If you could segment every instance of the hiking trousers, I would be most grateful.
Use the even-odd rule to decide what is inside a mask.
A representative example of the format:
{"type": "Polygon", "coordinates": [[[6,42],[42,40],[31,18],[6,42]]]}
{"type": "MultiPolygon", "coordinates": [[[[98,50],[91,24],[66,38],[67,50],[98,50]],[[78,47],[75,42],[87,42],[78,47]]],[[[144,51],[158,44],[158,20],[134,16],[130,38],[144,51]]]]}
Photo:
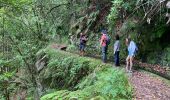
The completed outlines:
{"type": "Polygon", "coordinates": [[[107,46],[102,46],[102,60],[105,64],[106,63],[107,57],[107,46]]]}
{"type": "Polygon", "coordinates": [[[120,66],[119,59],[119,51],[116,51],[114,55],[114,58],[115,66],[120,66]]]}

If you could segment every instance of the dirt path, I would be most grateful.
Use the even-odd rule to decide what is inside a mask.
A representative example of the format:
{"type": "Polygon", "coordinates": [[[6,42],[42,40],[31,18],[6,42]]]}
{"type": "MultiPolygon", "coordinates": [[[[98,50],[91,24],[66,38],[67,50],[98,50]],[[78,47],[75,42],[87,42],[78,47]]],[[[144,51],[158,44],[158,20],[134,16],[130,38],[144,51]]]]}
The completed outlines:
{"type": "Polygon", "coordinates": [[[139,71],[134,71],[134,72],[130,78],[130,80],[132,84],[135,91],[133,92],[135,92],[134,96],[134,100],[170,100],[170,86],[166,85],[168,84],[163,81],[163,80],[158,77],[154,77],[154,76],[147,73],[146,73],[139,71]]]}

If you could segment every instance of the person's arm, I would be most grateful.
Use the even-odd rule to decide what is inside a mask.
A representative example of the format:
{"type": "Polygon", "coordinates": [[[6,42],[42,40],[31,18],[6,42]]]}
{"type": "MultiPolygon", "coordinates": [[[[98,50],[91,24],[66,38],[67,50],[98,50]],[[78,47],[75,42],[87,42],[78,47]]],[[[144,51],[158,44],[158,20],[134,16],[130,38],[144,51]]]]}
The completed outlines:
{"type": "Polygon", "coordinates": [[[114,46],[114,54],[115,54],[117,47],[118,46],[114,46]]]}
{"type": "Polygon", "coordinates": [[[85,41],[88,41],[88,39],[86,35],[85,37],[85,41]]]}
{"type": "Polygon", "coordinates": [[[80,43],[82,39],[82,33],[80,33],[80,43]]]}
{"type": "Polygon", "coordinates": [[[118,44],[119,45],[117,41],[116,41],[114,45],[114,55],[117,50],[118,48],[118,44]]]}
{"type": "Polygon", "coordinates": [[[102,38],[100,41],[100,46],[102,46],[102,38]]]}
{"type": "Polygon", "coordinates": [[[100,46],[102,46],[103,40],[103,35],[100,40],[100,46]]]}

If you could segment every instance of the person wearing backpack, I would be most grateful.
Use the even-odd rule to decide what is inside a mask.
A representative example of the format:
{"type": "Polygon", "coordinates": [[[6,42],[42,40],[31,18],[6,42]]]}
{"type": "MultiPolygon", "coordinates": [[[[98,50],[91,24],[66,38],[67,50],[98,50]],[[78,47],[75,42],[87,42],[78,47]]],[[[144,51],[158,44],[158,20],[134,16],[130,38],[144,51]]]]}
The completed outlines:
{"type": "Polygon", "coordinates": [[[100,45],[102,48],[102,59],[103,63],[106,63],[107,57],[107,52],[108,46],[110,42],[109,36],[107,35],[107,31],[106,30],[102,30],[101,34],[102,32],[102,35],[100,41],[100,45]]]}
{"type": "Polygon", "coordinates": [[[135,56],[138,49],[135,42],[132,40],[131,40],[130,36],[129,38],[126,38],[126,43],[128,47],[128,55],[126,59],[126,71],[131,73],[132,71],[133,61],[135,56]]]}
{"type": "Polygon", "coordinates": [[[116,40],[114,44],[114,58],[115,66],[120,66],[119,59],[120,46],[119,35],[117,34],[116,33],[115,38],[116,40]]]}

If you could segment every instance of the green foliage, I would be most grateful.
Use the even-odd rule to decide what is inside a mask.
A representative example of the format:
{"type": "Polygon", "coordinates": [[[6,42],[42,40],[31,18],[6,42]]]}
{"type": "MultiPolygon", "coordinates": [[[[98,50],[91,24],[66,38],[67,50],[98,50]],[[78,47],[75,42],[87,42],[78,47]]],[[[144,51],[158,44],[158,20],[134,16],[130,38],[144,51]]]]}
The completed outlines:
{"type": "MultiPolygon", "coordinates": [[[[1,72],[3,76],[0,78],[8,79],[8,81],[13,81],[16,79],[15,74],[17,69],[23,69],[22,71],[28,72],[30,74],[27,74],[23,75],[23,76],[27,76],[27,78],[24,77],[28,84],[28,87],[34,87],[36,83],[35,81],[36,71],[34,64],[36,59],[35,55],[38,50],[42,48],[47,45],[50,38],[51,40],[51,36],[52,30],[48,28],[50,24],[51,26],[49,27],[54,27],[54,26],[51,21],[43,16],[42,18],[42,13],[38,7],[37,6],[37,2],[32,3],[35,0],[19,0],[21,1],[15,0],[1,0],[1,8],[0,14],[1,14],[0,18],[1,24],[0,22],[1,29],[0,27],[1,32],[0,37],[0,41],[3,40],[3,45],[0,46],[4,49],[0,51],[1,52],[3,52],[3,56],[2,59],[6,62],[3,66],[1,63],[1,72]],[[9,79],[9,75],[11,75],[10,77],[9,79]]],[[[4,88],[8,89],[8,93],[4,94],[7,95],[15,91],[10,91],[11,85],[12,84],[8,84],[8,86],[4,88]]],[[[4,90],[0,90],[0,94],[4,92],[4,90]]],[[[19,86],[18,84],[15,88],[16,88],[20,87],[19,86]]],[[[19,79],[22,77],[22,74],[21,77],[19,75],[19,79]]],[[[24,83],[22,79],[21,81],[24,83]]]]}
{"type": "Polygon", "coordinates": [[[153,35],[154,33],[153,37],[154,35],[154,38],[161,38],[161,36],[165,33],[166,29],[167,26],[165,24],[161,25],[158,25],[160,26],[156,25],[155,28],[152,33],[153,35]]]}
{"type": "Polygon", "coordinates": [[[122,71],[115,70],[111,68],[104,68],[102,69],[96,73],[96,79],[94,83],[89,86],[86,86],[82,89],[74,91],[62,91],[64,90],[59,91],[49,94],[46,95],[41,98],[41,100],[60,99],[71,99],[76,98],[80,100],[92,99],[96,100],[94,99],[100,98],[101,100],[122,99],[131,99],[132,93],[131,86],[130,88],[129,84],[127,80],[127,78],[122,72],[122,71]]]}
{"type": "Polygon", "coordinates": [[[128,19],[128,20],[124,22],[120,30],[121,33],[124,34],[131,32],[131,30],[136,28],[137,27],[137,23],[135,23],[133,19],[128,19]]]}
{"type": "Polygon", "coordinates": [[[108,21],[109,24],[114,23],[111,25],[114,25],[116,20],[118,17],[118,10],[114,7],[112,7],[110,13],[107,18],[108,20],[108,21]]]}
{"type": "Polygon", "coordinates": [[[112,0],[111,3],[112,1],[112,6],[110,10],[110,13],[107,17],[108,24],[113,25],[115,25],[117,19],[120,18],[121,15],[120,14],[121,12],[122,14],[121,9],[127,10],[127,11],[132,9],[131,6],[134,2],[131,2],[131,3],[127,1],[121,0],[112,0]]]}
{"type": "Polygon", "coordinates": [[[159,51],[155,50],[154,52],[148,54],[148,58],[147,58],[149,63],[154,64],[159,64],[163,66],[169,67],[170,65],[170,48],[168,47],[164,49],[165,50],[159,51]]]}
{"type": "MultiPolygon", "coordinates": [[[[78,33],[87,29],[89,38],[86,51],[90,54],[101,54],[101,50],[99,45],[99,41],[100,35],[97,34],[101,27],[103,28],[100,23],[101,23],[100,19],[98,15],[105,16],[100,10],[107,9],[110,7],[110,3],[112,3],[112,8],[111,6],[110,13],[107,17],[108,25],[109,32],[112,33],[113,27],[116,26],[123,25],[121,29],[118,29],[123,33],[129,33],[135,35],[134,32],[128,32],[133,28],[137,26],[133,19],[141,20],[141,22],[137,22],[138,25],[143,26],[139,29],[142,34],[141,41],[137,40],[142,44],[141,50],[142,48],[144,52],[156,50],[162,50],[162,45],[157,42],[163,35],[169,27],[164,25],[166,20],[162,15],[164,15],[165,11],[164,7],[160,7],[160,17],[154,11],[142,20],[144,15],[143,8],[148,9],[154,5],[158,1],[152,0],[109,0],[42,0],[0,0],[0,44],[0,59],[0,67],[1,71],[0,76],[0,85],[7,81],[11,81],[15,80],[16,70],[22,69],[28,74],[21,75],[18,79],[24,79],[28,84],[29,89],[32,93],[35,89],[34,86],[38,86],[36,83],[36,78],[38,74],[36,70],[35,63],[37,59],[35,54],[41,49],[46,47],[50,42],[64,43],[68,43],[71,34],[73,37],[73,44],[68,47],[68,51],[78,51],[78,46],[74,46],[78,44],[78,33]],[[150,26],[144,22],[147,17],[152,17],[150,26]],[[134,8],[141,5],[143,5],[136,10],[134,8]],[[149,42],[153,41],[154,45],[149,42]],[[119,23],[120,21],[124,21],[123,23],[119,23]],[[129,17],[134,16],[134,17],[129,19],[129,17]],[[106,4],[109,6],[102,6],[106,4]],[[93,30],[94,32],[88,32],[93,30]],[[156,16],[154,18],[151,16],[156,16]],[[142,4],[146,2],[146,4],[142,4]]],[[[52,50],[42,51],[48,54],[49,59],[47,67],[39,75],[42,80],[41,80],[44,84],[45,88],[59,88],[65,88],[69,87],[69,90],[74,90],[79,89],[80,91],[74,92],[69,91],[69,96],[75,94],[76,95],[82,90],[93,85],[97,82],[97,78],[96,74],[99,70],[95,68],[100,68],[104,66],[98,61],[87,58],[86,59],[67,53],[63,52],[55,53],[57,52],[52,50]],[[95,72],[92,71],[95,69],[95,72]],[[82,82],[79,84],[77,83],[82,82]]],[[[154,63],[162,63],[162,65],[169,65],[169,49],[165,49],[158,58],[157,60],[154,59],[157,52],[152,52],[148,59],[154,63]]],[[[126,56],[126,51],[122,48],[126,48],[123,42],[121,42],[121,54],[122,58],[126,56]]],[[[13,88],[15,84],[9,84],[5,88],[11,92],[15,92],[10,88],[13,88]]],[[[109,47],[109,56],[112,57],[113,55],[112,43],[109,47]]],[[[106,92],[100,92],[100,96],[96,95],[92,99],[105,98],[101,94],[106,92]]],[[[0,96],[5,92],[2,84],[0,87],[0,96]]],[[[90,95],[86,89],[83,95],[90,95]]],[[[106,23],[103,20],[102,23],[105,26],[106,23]]],[[[124,37],[122,37],[121,41],[124,41],[124,37]]],[[[114,96],[117,92],[115,90],[115,94],[110,94],[114,96]]],[[[102,89],[97,91],[103,91],[102,89]]]]}
{"type": "Polygon", "coordinates": [[[72,52],[78,51],[79,50],[78,47],[74,46],[76,45],[70,44],[72,45],[68,45],[67,50],[67,51],[72,52]]]}
{"type": "Polygon", "coordinates": [[[99,13],[99,11],[97,11],[90,13],[90,15],[88,16],[87,25],[86,23],[87,27],[89,27],[94,23],[92,22],[96,21],[97,16],[99,13]]]}
{"type": "MultiPolygon", "coordinates": [[[[169,51],[170,53],[170,48],[166,48],[165,51],[166,55],[165,53],[165,58],[167,63],[170,62],[170,55],[169,51]]],[[[170,63],[167,65],[170,66],[170,63]]]]}
{"type": "Polygon", "coordinates": [[[93,66],[89,67],[91,66],[89,65],[93,65],[92,61],[89,59],[85,59],[81,57],[79,59],[78,55],[73,55],[68,53],[56,51],[54,50],[46,50],[48,51],[44,51],[48,54],[49,58],[50,58],[48,62],[49,62],[47,66],[49,67],[47,68],[40,73],[40,77],[45,83],[48,79],[48,81],[51,87],[55,88],[59,87],[61,88],[70,87],[74,87],[79,81],[80,80],[89,73],[93,66]],[[54,84],[57,83],[59,84],[54,84]],[[77,77],[78,76],[80,77],[77,77]]]}
{"type": "Polygon", "coordinates": [[[44,84],[46,84],[46,87],[51,86],[50,88],[54,88],[61,89],[61,90],[51,93],[50,93],[46,95],[41,98],[43,100],[64,99],[81,99],[79,100],[93,99],[95,100],[99,98],[99,99],[103,100],[112,99],[131,99],[132,94],[132,90],[127,78],[123,71],[119,69],[115,69],[110,65],[102,65],[101,61],[89,58],[84,57],[80,57],[77,55],[55,50],[48,49],[44,51],[46,52],[46,53],[50,59],[49,59],[47,68],[42,71],[39,76],[43,83],[44,84]],[[67,88],[69,90],[64,90],[67,88]],[[70,89],[74,91],[69,91],[70,89]]]}
{"type": "Polygon", "coordinates": [[[86,47],[86,52],[91,55],[94,55],[94,51],[95,53],[95,55],[99,55],[101,54],[100,46],[99,39],[100,41],[100,36],[101,34],[100,33],[96,34],[92,32],[93,33],[89,33],[89,36],[86,47]]]}

